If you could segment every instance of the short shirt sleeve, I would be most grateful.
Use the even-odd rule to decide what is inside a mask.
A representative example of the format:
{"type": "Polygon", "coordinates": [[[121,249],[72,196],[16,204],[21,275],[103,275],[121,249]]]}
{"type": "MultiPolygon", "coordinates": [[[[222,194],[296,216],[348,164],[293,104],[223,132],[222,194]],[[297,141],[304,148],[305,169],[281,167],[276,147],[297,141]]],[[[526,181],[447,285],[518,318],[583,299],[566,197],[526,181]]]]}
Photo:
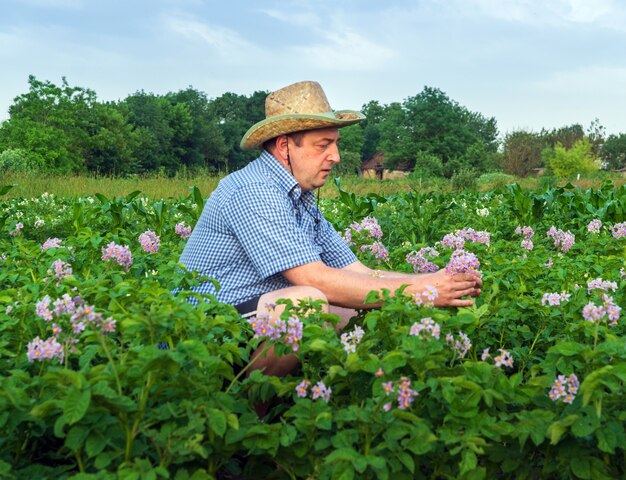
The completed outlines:
{"type": "Polygon", "coordinates": [[[327,265],[334,268],[342,268],[357,261],[356,257],[345,241],[334,228],[332,224],[324,218],[319,226],[319,238],[318,243],[322,246],[321,260],[327,265]]]}
{"type": "Polygon", "coordinates": [[[246,185],[236,191],[225,205],[222,214],[225,222],[237,238],[257,273],[263,278],[267,278],[275,274],[297,266],[322,260],[312,240],[298,227],[292,202],[286,195],[282,194],[273,186],[259,183],[246,185]]]}

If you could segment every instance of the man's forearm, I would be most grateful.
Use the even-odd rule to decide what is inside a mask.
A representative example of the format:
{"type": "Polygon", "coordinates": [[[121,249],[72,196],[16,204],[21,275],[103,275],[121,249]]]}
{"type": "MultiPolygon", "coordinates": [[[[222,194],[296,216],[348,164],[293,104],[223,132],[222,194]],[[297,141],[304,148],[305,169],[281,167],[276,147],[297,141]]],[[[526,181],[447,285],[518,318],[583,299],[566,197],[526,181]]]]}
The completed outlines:
{"type": "Polygon", "coordinates": [[[424,288],[427,283],[427,276],[381,271],[379,275],[372,269],[336,269],[322,265],[311,265],[300,267],[284,272],[285,277],[292,283],[296,285],[308,285],[319,289],[325,294],[331,304],[351,308],[374,308],[377,304],[365,304],[364,299],[370,291],[379,291],[386,289],[394,291],[404,284],[409,284],[414,291],[424,288]]]}

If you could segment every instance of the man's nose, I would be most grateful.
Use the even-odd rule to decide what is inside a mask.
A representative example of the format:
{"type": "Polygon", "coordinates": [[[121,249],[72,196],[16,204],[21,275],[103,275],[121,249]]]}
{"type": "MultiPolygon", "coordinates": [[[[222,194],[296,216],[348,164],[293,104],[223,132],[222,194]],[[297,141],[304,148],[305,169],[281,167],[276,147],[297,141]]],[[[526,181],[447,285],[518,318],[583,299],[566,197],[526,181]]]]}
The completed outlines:
{"type": "Polygon", "coordinates": [[[328,160],[332,161],[334,163],[339,163],[340,161],[340,157],[339,150],[337,145],[333,145],[331,152],[329,152],[328,160]]]}

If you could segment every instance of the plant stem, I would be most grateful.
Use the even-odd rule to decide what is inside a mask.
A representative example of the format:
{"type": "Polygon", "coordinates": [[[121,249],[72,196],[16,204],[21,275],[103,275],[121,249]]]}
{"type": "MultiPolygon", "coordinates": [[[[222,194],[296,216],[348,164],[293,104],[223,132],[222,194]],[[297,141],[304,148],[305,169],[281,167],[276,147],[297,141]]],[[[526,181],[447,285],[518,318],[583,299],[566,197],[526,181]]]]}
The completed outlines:
{"type": "Polygon", "coordinates": [[[105,343],[103,334],[99,333],[98,337],[111,366],[116,382],[118,390],[118,394],[122,397],[122,388],[115,364],[111,355],[105,343]]]}
{"type": "MultiPolygon", "coordinates": [[[[243,367],[233,379],[225,391],[225,394],[228,394],[231,389],[240,377],[251,367],[253,358],[251,359],[245,367],[243,367]]],[[[256,356],[260,356],[264,354],[268,350],[269,346],[269,342],[265,342],[260,353],[256,356]]]]}

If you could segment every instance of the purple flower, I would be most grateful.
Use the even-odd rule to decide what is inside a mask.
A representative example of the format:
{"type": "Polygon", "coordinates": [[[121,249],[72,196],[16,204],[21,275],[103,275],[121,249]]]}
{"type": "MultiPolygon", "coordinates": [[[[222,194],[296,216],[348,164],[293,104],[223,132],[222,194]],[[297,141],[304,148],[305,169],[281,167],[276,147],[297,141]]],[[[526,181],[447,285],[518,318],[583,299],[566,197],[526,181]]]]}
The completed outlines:
{"type": "Polygon", "coordinates": [[[592,290],[597,289],[605,291],[611,290],[612,291],[616,291],[618,287],[616,282],[605,281],[601,278],[597,278],[588,282],[588,293],[591,293],[592,290]]]}
{"type": "Polygon", "coordinates": [[[602,227],[602,223],[600,219],[593,219],[587,226],[588,231],[591,233],[598,233],[602,227]]]}
{"type": "Polygon", "coordinates": [[[36,315],[45,320],[48,321],[52,320],[53,316],[51,312],[48,307],[49,307],[51,300],[47,294],[41,301],[36,304],[36,315]]]}
{"type": "Polygon", "coordinates": [[[428,332],[433,338],[440,339],[440,326],[431,319],[433,318],[426,317],[421,320],[420,323],[415,322],[412,326],[410,330],[409,334],[413,336],[419,336],[422,331],[428,332]]]}
{"type": "Polygon", "coordinates": [[[332,391],[330,387],[326,387],[323,381],[319,381],[315,386],[313,386],[311,391],[312,395],[312,399],[322,398],[324,401],[328,402],[332,391]]]}
{"type": "Polygon", "coordinates": [[[182,239],[186,239],[187,238],[191,235],[192,229],[191,227],[186,225],[184,222],[181,222],[175,225],[175,233],[181,237],[182,239]]]}
{"type": "Polygon", "coordinates": [[[438,271],[439,268],[433,263],[428,260],[428,258],[434,258],[440,254],[434,249],[430,247],[425,247],[416,252],[413,251],[406,255],[406,262],[412,265],[415,273],[430,273],[438,271]]]}
{"type": "Polygon", "coordinates": [[[519,225],[515,228],[515,233],[523,236],[525,240],[529,240],[533,237],[535,233],[533,229],[529,226],[526,226],[522,227],[519,225]]]}
{"type": "Polygon", "coordinates": [[[394,389],[393,382],[384,382],[382,385],[383,389],[387,396],[394,392],[394,389]]]}
{"type": "Polygon", "coordinates": [[[490,350],[489,348],[485,348],[482,353],[481,358],[482,361],[485,361],[491,356],[489,352],[490,350]]]}
{"type": "Polygon", "coordinates": [[[301,321],[296,317],[290,317],[287,322],[286,341],[288,345],[291,345],[293,351],[297,351],[299,348],[299,342],[301,341],[303,333],[303,325],[301,321]]]}
{"type": "Polygon", "coordinates": [[[624,223],[619,223],[612,226],[611,229],[612,234],[614,238],[619,239],[623,237],[626,237],[626,222],[622,222],[624,223]]]}
{"type": "Polygon", "coordinates": [[[356,346],[359,344],[363,337],[365,332],[361,327],[355,326],[354,331],[347,333],[342,333],[340,340],[344,347],[344,350],[348,353],[354,353],[356,350],[356,346]]]}
{"type": "Polygon", "coordinates": [[[569,231],[565,232],[552,226],[546,234],[546,236],[554,240],[554,246],[560,249],[564,254],[568,251],[575,242],[575,236],[569,231]]]}
{"type": "Polygon", "coordinates": [[[15,225],[15,230],[11,231],[9,234],[14,237],[21,236],[23,227],[24,226],[23,223],[19,222],[15,225]]]}
{"type": "Polygon", "coordinates": [[[157,253],[159,249],[160,245],[160,240],[156,233],[152,231],[147,231],[143,233],[138,238],[142,248],[145,252],[152,253],[157,253]]]}
{"type": "Polygon", "coordinates": [[[375,377],[378,378],[382,378],[384,376],[384,372],[382,368],[379,368],[375,373],[375,377]]]}
{"type": "Polygon", "coordinates": [[[433,302],[438,296],[438,291],[435,287],[431,285],[427,285],[426,288],[422,294],[429,301],[433,302]]]}
{"type": "Polygon", "coordinates": [[[511,355],[508,351],[503,349],[499,349],[500,355],[494,356],[494,362],[496,366],[500,367],[505,366],[509,368],[513,368],[513,360],[511,355]]]}
{"type": "Polygon", "coordinates": [[[62,345],[53,337],[48,338],[47,340],[43,341],[38,337],[37,337],[27,345],[27,356],[29,361],[31,362],[57,358],[60,364],[62,363],[64,358],[64,351],[62,345]]]}
{"type": "Polygon", "coordinates": [[[311,384],[308,380],[302,380],[296,387],[297,396],[303,398],[307,397],[308,389],[311,384]]]}
{"type": "Polygon", "coordinates": [[[473,271],[479,271],[480,263],[477,258],[473,253],[472,253],[459,249],[452,253],[450,260],[445,268],[447,272],[451,274],[458,273],[467,273],[473,271]]]}
{"type": "Polygon", "coordinates": [[[458,230],[453,233],[445,235],[441,242],[442,246],[449,248],[461,249],[464,247],[466,239],[473,242],[489,245],[490,243],[490,233],[485,231],[477,231],[471,228],[463,228],[465,229],[458,230]]]}
{"type": "Polygon", "coordinates": [[[52,275],[53,271],[56,278],[60,280],[71,275],[72,275],[72,269],[70,264],[60,259],[58,259],[52,263],[51,268],[47,271],[48,275],[52,275]]]}
{"type": "Polygon", "coordinates": [[[387,249],[382,242],[376,241],[369,245],[362,245],[360,249],[363,252],[369,251],[372,256],[373,254],[375,258],[379,260],[387,261],[389,260],[389,254],[387,249]]]}
{"type": "Polygon", "coordinates": [[[559,293],[544,293],[541,302],[544,306],[547,304],[551,306],[555,306],[559,305],[563,302],[568,301],[571,295],[564,292],[559,293]]]}
{"type": "Polygon", "coordinates": [[[63,248],[62,244],[62,240],[58,238],[49,238],[42,244],[41,248],[42,252],[52,248],[63,248]]]}
{"type": "Polygon", "coordinates": [[[605,316],[606,312],[603,306],[598,306],[593,303],[594,302],[590,302],[583,307],[582,314],[584,319],[591,322],[595,322],[601,319],[605,316]]]}
{"type": "Polygon", "coordinates": [[[123,246],[117,245],[112,241],[108,246],[102,248],[102,260],[105,261],[114,260],[127,271],[133,263],[132,255],[128,246],[123,246]]]}
{"type": "Polygon", "coordinates": [[[53,302],[54,308],[54,312],[58,318],[59,317],[64,314],[73,314],[75,311],[76,305],[74,300],[68,294],[64,294],[61,298],[58,299],[53,302]]]}
{"type": "Polygon", "coordinates": [[[398,391],[398,408],[402,410],[409,408],[418,394],[415,390],[411,389],[411,383],[410,379],[406,377],[402,377],[398,391]]]}
{"type": "Polygon", "coordinates": [[[456,339],[450,334],[446,334],[446,342],[449,343],[452,349],[461,359],[465,357],[472,345],[467,335],[459,331],[458,339],[456,339]]]}
{"type": "Polygon", "coordinates": [[[566,377],[563,375],[558,375],[549,393],[549,397],[555,402],[560,400],[564,403],[572,404],[579,387],[579,382],[577,376],[573,373],[566,377]]]}
{"type": "Polygon", "coordinates": [[[521,243],[521,247],[526,250],[530,250],[529,251],[533,250],[534,246],[532,240],[528,239],[524,239],[521,243]]]}

